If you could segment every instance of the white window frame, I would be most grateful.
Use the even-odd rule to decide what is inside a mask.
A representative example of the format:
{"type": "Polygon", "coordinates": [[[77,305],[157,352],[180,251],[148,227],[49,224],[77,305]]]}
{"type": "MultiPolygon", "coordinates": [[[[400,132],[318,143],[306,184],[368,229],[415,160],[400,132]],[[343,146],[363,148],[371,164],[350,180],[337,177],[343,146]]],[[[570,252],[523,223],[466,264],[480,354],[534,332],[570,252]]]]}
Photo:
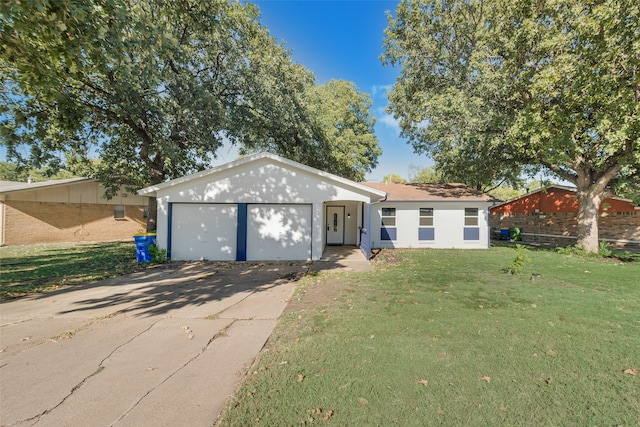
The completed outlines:
{"type": "Polygon", "coordinates": [[[421,207],[420,209],[419,207],[419,226],[422,227],[434,227],[434,208],[425,207],[421,207]],[[425,213],[425,215],[422,214],[425,213]],[[425,220],[424,222],[422,221],[425,220]]]}
{"type": "Polygon", "coordinates": [[[395,207],[383,207],[381,210],[381,223],[382,227],[396,227],[396,224],[397,212],[395,207]],[[385,215],[385,210],[389,210],[388,211],[392,210],[393,211],[393,215],[385,215]]]}
{"type": "Polygon", "coordinates": [[[465,208],[464,211],[464,223],[465,227],[478,227],[479,225],[479,209],[477,208],[465,208]],[[471,214],[470,215],[470,211],[475,211],[475,213],[471,214]]]}

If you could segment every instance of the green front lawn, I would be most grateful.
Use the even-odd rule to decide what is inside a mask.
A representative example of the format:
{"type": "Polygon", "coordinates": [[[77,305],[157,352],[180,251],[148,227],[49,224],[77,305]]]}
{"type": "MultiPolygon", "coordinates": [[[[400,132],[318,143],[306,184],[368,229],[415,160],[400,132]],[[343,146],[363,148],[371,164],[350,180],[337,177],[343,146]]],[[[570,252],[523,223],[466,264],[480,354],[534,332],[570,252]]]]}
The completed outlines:
{"type": "Polygon", "coordinates": [[[4,300],[38,292],[55,289],[61,286],[77,285],[134,271],[137,267],[136,260],[136,251],[134,242],[109,242],[105,243],[64,243],[0,247],[0,300],[4,300]]]}
{"type": "Polygon", "coordinates": [[[526,251],[531,259],[520,276],[503,273],[515,256],[515,249],[503,247],[489,250],[400,250],[383,252],[375,273],[346,273],[305,278],[267,346],[219,420],[221,426],[253,425],[282,426],[321,424],[345,426],[381,425],[413,426],[436,425],[485,426],[637,426],[640,419],[640,258],[631,256],[626,261],[591,259],[545,251],[526,251]]]}

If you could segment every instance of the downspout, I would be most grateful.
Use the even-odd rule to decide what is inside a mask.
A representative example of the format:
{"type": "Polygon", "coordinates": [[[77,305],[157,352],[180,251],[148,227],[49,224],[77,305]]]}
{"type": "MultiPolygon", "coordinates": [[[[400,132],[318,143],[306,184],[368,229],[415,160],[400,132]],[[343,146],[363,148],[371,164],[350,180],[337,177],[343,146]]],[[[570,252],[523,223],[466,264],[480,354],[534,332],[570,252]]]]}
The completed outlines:
{"type": "MultiPolygon", "coordinates": [[[[381,203],[387,201],[388,195],[385,191],[385,195],[384,199],[373,202],[367,204],[368,214],[366,227],[365,231],[370,234],[369,235],[369,254],[365,254],[365,255],[368,261],[369,260],[371,256],[370,255],[372,247],[371,232],[371,208],[373,205],[381,203]]],[[[362,240],[362,236],[360,239],[362,240]]],[[[365,225],[364,223],[363,226],[365,225]]],[[[361,232],[362,234],[362,229],[361,232]]]]}

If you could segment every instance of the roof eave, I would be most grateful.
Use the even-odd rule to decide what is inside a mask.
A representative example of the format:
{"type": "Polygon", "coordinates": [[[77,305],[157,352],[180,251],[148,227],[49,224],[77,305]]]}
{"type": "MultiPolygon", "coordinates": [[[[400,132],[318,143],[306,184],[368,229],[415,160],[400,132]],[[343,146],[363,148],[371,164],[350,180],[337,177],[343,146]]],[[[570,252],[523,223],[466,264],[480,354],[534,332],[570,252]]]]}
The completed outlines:
{"type": "Polygon", "coordinates": [[[267,158],[279,163],[284,164],[292,168],[298,169],[350,187],[367,194],[376,196],[382,200],[386,196],[386,192],[369,187],[344,178],[297,162],[269,153],[264,152],[248,156],[201,172],[199,172],[138,190],[138,194],[142,196],[153,197],[157,197],[157,191],[197,179],[198,179],[263,159],[267,158]]]}
{"type": "Polygon", "coordinates": [[[92,182],[97,180],[92,178],[80,177],[78,178],[72,178],[60,180],[43,181],[39,182],[30,183],[24,183],[24,186],[19,187],[6,190],[0,191],[0,194],[4,194],[29,191],[40,190],[60,186],[79,183],[84,182],[92,182]]]}

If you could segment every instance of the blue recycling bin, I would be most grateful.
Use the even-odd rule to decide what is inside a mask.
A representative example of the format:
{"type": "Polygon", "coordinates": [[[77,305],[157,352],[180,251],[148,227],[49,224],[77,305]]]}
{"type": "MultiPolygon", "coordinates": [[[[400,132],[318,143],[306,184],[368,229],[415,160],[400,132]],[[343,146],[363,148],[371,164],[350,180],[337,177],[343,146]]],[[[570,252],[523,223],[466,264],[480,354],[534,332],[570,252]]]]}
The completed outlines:
{"type": "Polygon", "coordinates": [[[134,237],[136,248],[136,258],[137,262],[152,262],[152,257],[148,247],[155,246],[156,237],[156,233],[144,233],[140,234],[134,235],[134,237]]]}

